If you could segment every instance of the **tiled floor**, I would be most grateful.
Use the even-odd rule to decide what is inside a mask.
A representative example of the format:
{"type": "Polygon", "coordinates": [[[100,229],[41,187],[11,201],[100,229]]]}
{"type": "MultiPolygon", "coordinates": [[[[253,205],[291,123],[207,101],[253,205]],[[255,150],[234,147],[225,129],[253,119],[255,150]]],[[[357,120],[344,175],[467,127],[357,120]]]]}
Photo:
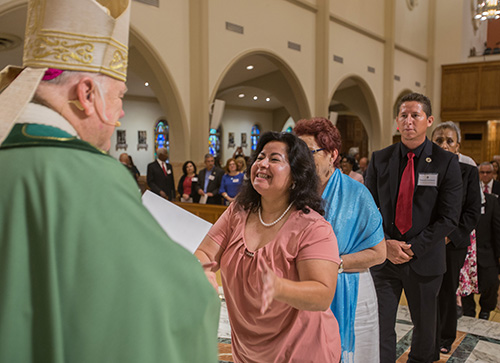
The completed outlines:
{"type": "MultiPolygon", "coordinates": [[[[474,318],[464,317],[460,318],[458,322],[458,326],[457,339],[448,355],[441,354],[441,359],[438,363],[496,363],[500,362],[500,311],[496,310],[490,317],[490,321],[479,320],[474,318]]],[[[404,297],[399,307],[396,328],[398,342],[397,347],[398,358],[397,363],[406,362],[410,345],[412,333],[412,325],[409,312],[404,297]]],[[[230,328],[225,301],[222,301],[221,314],[219,328],[219,363],[233,362],[231,353],[230,336],[230,328]]]]}

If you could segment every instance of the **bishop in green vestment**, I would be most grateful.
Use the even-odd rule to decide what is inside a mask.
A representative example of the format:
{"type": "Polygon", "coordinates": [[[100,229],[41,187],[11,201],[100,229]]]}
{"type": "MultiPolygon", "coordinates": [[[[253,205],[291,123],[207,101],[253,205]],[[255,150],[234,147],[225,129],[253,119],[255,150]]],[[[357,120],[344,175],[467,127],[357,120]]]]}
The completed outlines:
{"type": "Polygon", "coordinates": [[[10,69],[0,77],[0,363],[104,363],[217,362],[217,332],[220,304],[217,294],[208,281],[199,262],[193,255],[170,239],[142,205],[137,185],[126,168],[103,151],[109,149],[110,138],[123,115],[122,98],[125,92],[126,49],[130,0],[29,0],[27,42],[33,42],[25,50],[23,71],[10,69]],[[51,59],[49,50],[30,59],[31,51],[39,46],[49,47],[60,42],[41,43],[33,33],[48,30],[56,41],[60,34],[62,40],[82,29],[94,33],[80,38],[95,44],[85,50],[97,53],[89,57],[91,63],[79,64],[77,57],[51,59]],[[69,21],[64,11],[79,15],[75,22],[69,21]],[[58,69],[45,70],[52,60],[58,69]]]}

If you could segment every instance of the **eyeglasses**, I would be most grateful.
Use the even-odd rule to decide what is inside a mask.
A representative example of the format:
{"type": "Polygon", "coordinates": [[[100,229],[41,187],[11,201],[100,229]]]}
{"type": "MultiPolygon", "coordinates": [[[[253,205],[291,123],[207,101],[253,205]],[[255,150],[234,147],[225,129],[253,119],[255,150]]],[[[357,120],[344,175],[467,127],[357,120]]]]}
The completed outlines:
{"type": "Polygon", "coordinates": [[[310,150],[313,155],[318,152],[326,149],[324,148],[317,148],[319,149],[314,149],[310,150]]]}
{"type": "Polygon", "coordinates": [[[491,171],[481,171],[478,173],[483,174],[490,174],[493,172],[491,171]]]}

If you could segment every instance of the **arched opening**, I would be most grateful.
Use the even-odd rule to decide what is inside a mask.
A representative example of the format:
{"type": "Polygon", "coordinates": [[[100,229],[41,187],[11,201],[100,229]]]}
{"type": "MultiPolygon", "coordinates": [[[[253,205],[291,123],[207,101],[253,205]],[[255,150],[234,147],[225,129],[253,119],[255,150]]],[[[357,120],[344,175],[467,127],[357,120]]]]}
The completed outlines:
{"type": "Polygon", "coordinates": [[[330,118],[336,125],[342,136],[342,148],[341,153],[347,154],[351,148],[358,148],[357,159],[370,156],[371,151],[380,146],[380,119],[373,93],[366,82],[358,76],[352,76],[346,78],[340,82],[334,92],[329,106],[330,118]]]}
{"type": "Polygon", "coordinates": [[[242,147],[245,156],[251,155],[253,142],[258,139],[254,126],[258,125],[260,134],[267,131],[282,131],[285,125],[289,126],[299,119],[310,116],[309,106],[302,87],[291,69],[281,59],[267,51],[251,51],[239,56],[229,65],[221,76],[212,94],[211,101],[220,100],[226,102],[221,122],[223,129],[221,136],[221,159],[225,160],[231,156],[238,147],[242,147]],[[234,144],[228,141],[230,137],[235,140],[234,144]],[[246,143],[247,138],[250,142],[246,143]]]}

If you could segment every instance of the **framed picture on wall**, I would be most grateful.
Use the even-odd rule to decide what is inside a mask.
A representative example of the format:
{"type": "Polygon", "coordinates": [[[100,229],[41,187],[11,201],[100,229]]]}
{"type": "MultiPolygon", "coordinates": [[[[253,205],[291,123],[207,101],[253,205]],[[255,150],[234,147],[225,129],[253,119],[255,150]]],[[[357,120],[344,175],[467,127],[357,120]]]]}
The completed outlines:
{"type": "Polygon", "coordinates": [[[245,133],[241,133],[241,147],[247,147],[247,134],[245,133]]]}
{"type": "Polygon", "coordinates": [[[116,150],[120,149],[124,149],[127,150],[128,146],[126,140],[126,130],[117,130],[117,135],[116,150]]]}
{"type": "Polygon", "coordinates": [[[143,149],[147,150],[148,149],[147,140],[147,131],[143,130],[139,130],[141,131],[138,131],[138,139],[137,150],[143,149]]]}
{"type": "Polygon", "coordinates": [[[228,135],[228,146],[229,148],[234,147],[235,147],[234,132],[229,132],[228,135]]]}

